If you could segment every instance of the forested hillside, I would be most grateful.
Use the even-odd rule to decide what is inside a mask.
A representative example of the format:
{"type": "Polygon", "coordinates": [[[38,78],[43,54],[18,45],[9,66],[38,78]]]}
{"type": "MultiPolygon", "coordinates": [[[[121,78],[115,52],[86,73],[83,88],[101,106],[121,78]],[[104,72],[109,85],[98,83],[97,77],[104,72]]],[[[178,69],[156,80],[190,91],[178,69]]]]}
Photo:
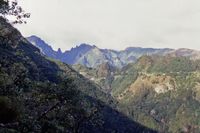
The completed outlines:
{"type": "Polygon", "coordinates": [[[96,85],[79,74],[69,66],[63,63],[45,58],[40,52],[41,51],[26,40],[26,39],[22,37],[20,33],[2,18],[0,18],[0,132],[4,133],[13,132],[25,133],[32,132],[75,132],[156,132],[139,124],[131,120],[124,115],[115,110],[116,106],[114,101],[109,95],[102,92],[100,88],[96,85]]]}
{"type": "Polygon", "coordinates": [[[156,0],[152,1],[118,1],[114,0],[104,1],[76,0],[51,1],[45,0],[40,1],[32,0],[25,1],[11,0],[0,0],[0,133],[200,133],[200,51],[198,51],[199,35],[198,11],[200,4],[197,0],[186,1],[174,0],[162,2],[156,0]],[[29,24],[26,20],[32,15],[29,24]],[[24,9],[31,12],[28,14],[24,9]],[[23,35],[31,36],[25,38],[23,35]]]}
{"type": "Polygon", "coordinates": [[[99,67],[95,69],[73,66],[76,70],[89,79],[91,79],[98,84],[104,88],[104,90],[108,90],[105,87],[109,86],[109,90],[107,93],[111,94],[118,103],[118,108],[119,110],[138,122],[141,123],[150,128],[152,128],[161,132],[170,132],[174,133],[185,132],[193,132],[198,133],[200,130],[199,124],[200,114],[199,110],[200,102],[199,98],[200,70],[200,60],[192,60],[191,58],[185,57],[168,55],[166,56],[143,56],[137,60],[137,62],[126,66],[119,70],[109,71],[111,69],[104,69],[104,72],[108,71],[109,74],[105,76],[98,76],[99,67]]]}

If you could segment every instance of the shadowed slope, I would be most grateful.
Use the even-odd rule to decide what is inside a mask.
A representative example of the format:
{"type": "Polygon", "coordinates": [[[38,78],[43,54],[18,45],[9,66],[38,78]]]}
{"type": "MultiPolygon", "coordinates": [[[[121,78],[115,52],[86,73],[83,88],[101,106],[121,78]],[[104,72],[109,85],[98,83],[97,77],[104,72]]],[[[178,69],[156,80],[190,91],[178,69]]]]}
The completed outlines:
{"type": "Polygon", "coordinates": [[[0,17],[0,94],[0,118],[4,116],[11,116],[6,120],[0,119],[0,127],[0,132],[59,132],[63,133],[75,132],[103,132],[107,133],[114,132],[124,133],[131,132],[129,133],[137,132],[146,133],[155,132],[129,119],[125,116],[115,110],[115,103],[110,96],[102,92],[98,86],[87,80],[72,69],[68,65],[58,62],[51,61],[42,56],[38,49],[32,45],[25,39],[21,35],[21,34],[3,19],[0,17]]]}

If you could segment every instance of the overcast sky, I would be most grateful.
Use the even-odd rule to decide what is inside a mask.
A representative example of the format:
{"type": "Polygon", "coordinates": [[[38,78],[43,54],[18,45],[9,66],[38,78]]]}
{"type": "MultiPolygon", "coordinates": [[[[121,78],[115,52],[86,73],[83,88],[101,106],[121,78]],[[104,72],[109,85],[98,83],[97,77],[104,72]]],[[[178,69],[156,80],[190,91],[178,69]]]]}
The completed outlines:
{"type": "Polygon", "coordinates": [[[130,46],[151,47],[161,47],[178,48],[183,47],[187,48],[200,49],[200,0],[19,0],[21,5],[26,11],[31,13],[31,17],[28,21],[29,24],[17,26],[24,36],[36,35],[40,37],[50,44],[54,49],[61,48],[63,51],[82,43],[88,43],[102,48],[119,49],[123,49],[130,46]]]}

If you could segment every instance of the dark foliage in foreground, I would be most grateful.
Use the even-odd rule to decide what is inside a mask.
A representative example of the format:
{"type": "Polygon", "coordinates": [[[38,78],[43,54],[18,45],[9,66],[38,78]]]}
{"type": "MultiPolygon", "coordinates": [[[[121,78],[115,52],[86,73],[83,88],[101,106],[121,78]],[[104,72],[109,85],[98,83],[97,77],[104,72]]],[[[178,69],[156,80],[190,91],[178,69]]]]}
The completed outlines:
{"type": "Polygon", "coordinates": [[[117,132],[123,133],[132,132],[142,133],[156,132],[126,118],[127,117],[115,110],[115,103],[110,96],[102,92],[100,88],[80,75],[75,71],[65,64],[48,60],[40,54],[39,50],[32,45],[25,39],[21,35],[21,34],[3,19],[1,17],[0,22],[0,98],[0,132],[11,133],[15,132],[26,133],[31,132],[38,133],[43,132],[50,133],[87,132],[104,133],[117,132]]]}

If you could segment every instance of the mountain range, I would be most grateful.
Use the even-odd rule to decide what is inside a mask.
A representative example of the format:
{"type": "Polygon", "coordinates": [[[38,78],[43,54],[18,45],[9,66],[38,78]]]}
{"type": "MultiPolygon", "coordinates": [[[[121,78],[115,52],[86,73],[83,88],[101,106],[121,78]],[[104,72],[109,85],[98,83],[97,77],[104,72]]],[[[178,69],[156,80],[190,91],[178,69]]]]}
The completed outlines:
{"type": "MultiPolygon", "coordinates": [[[[138,132],[145,133],[156,133],[156,131],[141,125],[118,111],[117,104],[111,96],[102,91],[101,87],[81,75],[70,66],[59,61],[48,58],[42,54],[40,50],[25,39],[17,29],[16,29],[4,19],[0,17],[0,132],[3,133],[84,133],[111,133],[109,132],[126,133],[138,132]]],[[[47,48],[43,50],[52,50],[47,48]]]]}
{"type": "MultiPolygon", "coordinates": [[[[174,133],[198,133],[200,130],[199,122],[200,116],[200,86],[200,51],[184,48],[176,49],[170,49],[166,48],[162,49],[146,48],[131,47],[121,51],[110,50],[106,49],[100,49],[95,46],[91,46],[87,44],[82,44],[68,51],[62,52],[59,50],[54,52],[54,57],[48,55],[48,51],[45,55],[44,49],[38,45],[34,39],[27,38],[28,40],[38,47],[42,51],[44,55],[63,62],[68,63],[80,74],[87,79],[99,86],[104,93],[110,95],[117,103],[118,110],[133,120],[159,132],[174,133]],[[58,58],[61,54],[63,58],[58,58]]],[[[32,36],[31,38],[40,39],[38,37],[32,36]]],[[[44,43],[44,46],[48,46],[53,51],[51,47],[44,43]]]]}
{"type": "Polygon", "coordinates": [[[96,67],[101,64],[106,63],[106,62],[115,67],[120,68],[127,65],[127,64],[135,62],[138,58],[144,55],[155,55],[153,54],[160,55],[165,55],[174,52],[174,50],[173,49],[165,48],[161,49],[151,48],[131,47],[129,47],[124,50],[119,51],[108,49],[101,49],[96,46],[92,46],[88,44],[81,44],[78,46],[67,51],[63,52],[62,52],[60,48],[57,51],[53,50],[51,46],[37,36],[31,36],[26,38],[33,44],[40,49],[43,54],[51,58],[56,59],[71,65],[80,64],[84,66],[91,67],[96,67]]]}
{"type": "Polygon", "coordinates": [[[84,66],[80,65],[73,65],[73,68],[85,77],[90,80],[102,87],[103,91],[108,94],[109,94],[117,101],[119,110],[131,118],[144,125],[148,127],[164,133],[198,133],[200,130],[199,124],[200,114],[199,110],[200,102],[200,59],[194,60],[186,57],[170,55],[162,56],[153,55],[149,56],[145,55],[141,57],[134,63],[129,64],[121,69],[114,68],[107,63],[102,64],[95,68],[88,68],[84,66]]]}
{"type": "Polygon", "coordinates": [[[37,132],[80,133],[103,133],[108,133],[112,132],[121,133],[152,133],[156,132],[167,133],[200,133],[200,64],[199,51],[183,48],[175,50],[173,49],[161,49],[132,47],[121,51],[102,49],[87,44],[83,44],[63,53],[60,48],[56,52],[47,44],[36,36],[27,39],[22,36],[20,32],[2,18],[0,18],[0,132],[5,133],[37,132]]]}

